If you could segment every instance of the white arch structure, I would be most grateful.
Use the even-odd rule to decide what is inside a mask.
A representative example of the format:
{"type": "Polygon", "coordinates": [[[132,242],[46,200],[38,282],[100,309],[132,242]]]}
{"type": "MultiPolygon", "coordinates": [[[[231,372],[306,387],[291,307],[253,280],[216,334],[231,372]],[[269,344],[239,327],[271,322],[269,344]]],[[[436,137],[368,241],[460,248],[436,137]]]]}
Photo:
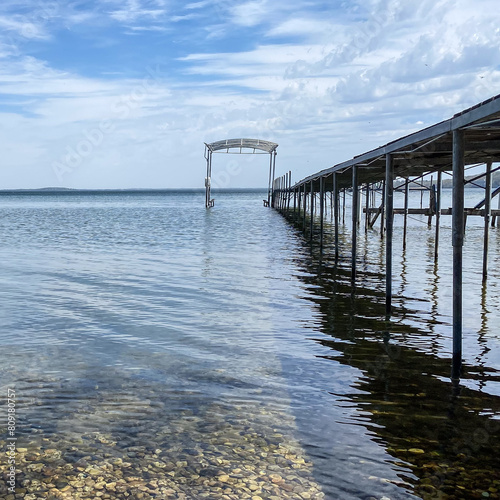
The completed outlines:
{"type": "Polygon", "coordinates": [[[268,194],[268,206],[272,203],[273,196],[276,158],[278,144],[271,142],[258,139],[252,139],[243,138],[239,139],[228,139],[211,143],[205,143],[205,158],[207,161],[207,172],[205,180],[206,194],[206,200],[205,204],[207,208],[213,207],[214,201],[211,197],[211,183],[212,157],[213,153],[253,154],[270,154],[270,160],[268,194]]]}

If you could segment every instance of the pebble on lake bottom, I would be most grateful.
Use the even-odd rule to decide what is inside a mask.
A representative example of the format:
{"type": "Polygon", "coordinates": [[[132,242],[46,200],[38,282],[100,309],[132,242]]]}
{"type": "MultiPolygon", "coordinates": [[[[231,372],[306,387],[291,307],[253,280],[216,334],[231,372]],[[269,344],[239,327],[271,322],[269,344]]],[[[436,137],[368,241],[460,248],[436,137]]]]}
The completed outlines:
{"type": "MultiPolygon", "coordinates": [[[[283,415],[274,415],[265,408],[253,407],[254,413],[239,417],[230,419],[215,405],[206,416],[196,416],[187,412],[167,424],[154,422],[155,428],[125,437],[113,432],[71,433],[67,431],[46,435],[42,433],[20,437],[16,455],[16,494],[9,492],[6,480],[0,486],[0,497],[9,500],[21,498],[27,500],[50,499],[106,500],[111,499],[146,500],[151,499],[217,499],[235,500],[322,499],[324,495],[312,475],[312,467],[295,439],[282,433],[283,415]],[[280,429],[271,425],[281,420],[280,429]]],[[[10,467],[3,454],[0,460],[0,473],[4,480],[10,467]]],[[[6,441],[0,441],[0,445],[5,449],[6,441]]]]}

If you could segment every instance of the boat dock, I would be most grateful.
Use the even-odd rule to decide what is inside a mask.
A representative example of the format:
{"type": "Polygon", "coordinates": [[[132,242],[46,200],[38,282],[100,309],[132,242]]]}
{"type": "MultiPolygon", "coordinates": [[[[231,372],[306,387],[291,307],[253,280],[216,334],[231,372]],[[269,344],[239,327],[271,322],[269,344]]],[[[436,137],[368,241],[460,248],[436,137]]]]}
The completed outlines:
{"type": "Polygon", "coordinates": [[[380,234],[385,240],[385,307],[387,318],[390,318],[392,305],[393,245],[394,214],[404,217],[403,249],[406,245],[408,217],[415,214],[427,216],[429,225],[434,221],[435,228],[434,249],[436,261],[438,257],[441,216],[452,215],[453,275],[452,367],[451,378],[456,381],[460,378],[462,362],[463,252],[464,236],[468,217],[479,216],[484,219],[484,237],[482,266],[483,282],[488,278],[488,247],[490,228],[496,226],[496,220],[500,215],[500,189],[492,186],[493,175],[500,167],[494,167],[494,162],[500,162],[500,94],[459,113],[451,118],[311,175],[293,184],[291,171],[276,179],[272,167],[271,206],[296,222],[313,243],[313,234],[318,234],[319,247],[323,251],[326,211],[330,207],[334,241],[335,263],[339,258],[339,227],[345,220],[346,192],[352,193],[351,212],[352,225],[350,246],[352,284],[356,285],[357,253],[357,240],[361,225],[361,214],[365,213],[365,230],[380,223],[380,234]],[[472,207],[466,207],[464,193],[465,185],[474,185],[484,189],[484,200],[472,207]],[[442,185],[448,177],[452,180],[452,208],[442,208],[442,185]],[[409,190],[414,187],[422,191],[421,208],[408,207],[409,190]],[[394,189],[404,190],[404,208],[394,208],[394,189]],[[470,168],[474,168],[474,176],[466,178],[465,173],[470,168]],[[428,206],[423,206],[423,195],[428,191],[428,206]],[[492,201],[499,199],[498,209],[492,208],[492,201]]]}

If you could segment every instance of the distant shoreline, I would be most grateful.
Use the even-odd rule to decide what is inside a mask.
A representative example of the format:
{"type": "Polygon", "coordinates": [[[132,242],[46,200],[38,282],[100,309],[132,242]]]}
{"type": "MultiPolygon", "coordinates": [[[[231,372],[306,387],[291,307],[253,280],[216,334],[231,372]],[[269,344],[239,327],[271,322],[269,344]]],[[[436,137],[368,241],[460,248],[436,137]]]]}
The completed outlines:
{"type": "MultiPolygon", "coordinates": [[[[63,195],[84,194],[145,194],[190,193],[205,193],[205,188],[136,188],[114,189],[91,189],[57,188],[35,188],[31,189],[0,189],[0,195],[19,194],[38,194],[42,195],[47,194],[59,194],[63,195]]],[[[223,188],[221,189],[212,189],[212,193],[267,193],[267,188],[223,188]]]]}

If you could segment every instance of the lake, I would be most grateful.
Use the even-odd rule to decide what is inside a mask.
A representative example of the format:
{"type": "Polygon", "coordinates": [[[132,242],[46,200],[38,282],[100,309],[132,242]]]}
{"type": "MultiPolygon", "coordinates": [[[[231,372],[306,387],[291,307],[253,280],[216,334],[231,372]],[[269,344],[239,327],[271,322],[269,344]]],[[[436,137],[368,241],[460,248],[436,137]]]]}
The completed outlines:
{"type": "MultiPolygon", "coordinates": [[[[266,192],[216,192],[214,209],[204,209],[204,192],[124,192],[4,193],[0,198],[1,255],[1,339],[2,449],[15,442],[15,455],[2,455],[0,466],[6,478],[9,456],[15,456],[17,493],[27,499],[52,498],[315,499],[500,498],[500,312],[499,295],[500,231],[492,229],[489,280],[482,286],[482,219],[469,217],[464,250],[464,376],[458,389],[450,382],[451,322],[451,217],[443,217],[438,264],[434,263],[434,230],[416,216],[410,220],[407,251],[402,252],[402,218],[396,216],[394,252],[394,316],[390,322],[385,319],[384,243],[376,230],[359,234],[359,278],[354,292],[350,282],[349,219],[341,229],[341,262],[334,266],[331,239],[326,242],[324,256],[276,211],[261,206],[266,192]],[[7,427],[7,415],[15,415],[15,425],[7,427]]],[[[9,498],[8,480],[0,485],[0,498],[9,498]]]]}

